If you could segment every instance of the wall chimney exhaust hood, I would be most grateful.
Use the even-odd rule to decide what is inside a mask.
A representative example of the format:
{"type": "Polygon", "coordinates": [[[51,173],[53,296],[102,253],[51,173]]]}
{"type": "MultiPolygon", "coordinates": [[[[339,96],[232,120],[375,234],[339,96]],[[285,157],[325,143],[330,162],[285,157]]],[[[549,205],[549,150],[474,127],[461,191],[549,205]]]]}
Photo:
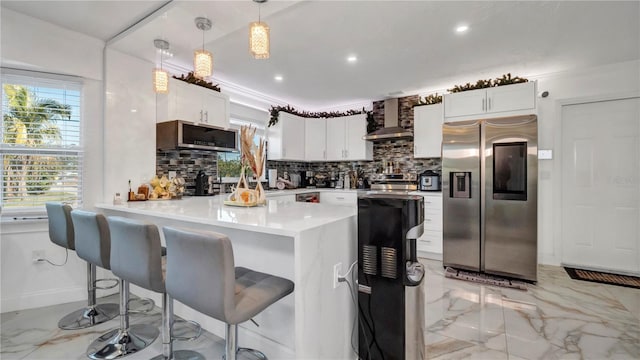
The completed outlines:
{"type": "Polygon", "coordinates": [[[384,105],[385,114],[384,119],[384,127],[362,137],[364,140],[375,141],[409,139],[413,139],[413,133],[412,131],[399,126],[398,119],[398,101],[397,97],[392,99],[386,99],[384,105]]]}

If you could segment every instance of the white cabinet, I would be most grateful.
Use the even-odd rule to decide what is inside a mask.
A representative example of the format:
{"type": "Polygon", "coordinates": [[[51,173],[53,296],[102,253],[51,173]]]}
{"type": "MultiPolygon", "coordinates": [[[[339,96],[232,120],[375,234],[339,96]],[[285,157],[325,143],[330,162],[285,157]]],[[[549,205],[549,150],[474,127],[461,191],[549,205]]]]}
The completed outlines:
{"type": "Polygon", "coordinates": [[[156,98],[156,118],[157,122],[162,122],[170,120],[184,120],[199,123],[204,123],[225,128],[229,128],[229,97],[225,94],[199,86],[190,84],[177,79],[170,79],[169,94],[158,94],[156,98]]]}
{"type": "Polygon", "coordinates": [[[268,142],[267,149],[267,160],[274,160],[305,161],[305,118],[284,112],[280,112],[277,124],[267,128],[267,138],[268,142]]]}
{"type": "Polygon", "coordinates": [[[327,135],[326,123],[328,121],[324,118],[307,118],[305,121],[305,161],[326,161],[327,135]]]}
{"type": "Polygon", "coordinates": [[[414,158],[440,158],[442,147],[442,126],[444,119],[443,109],[444,107],[442,103],[438,104],[418,106],[413,108],[414,114],[414,158]]]}
{"type": "Polygon", "coordinates": [[[357,193],[351,192],[336,191],[334,192],[320,192],[320,203],[323,204],[337,205],[352,206],[357,206],[357,193]]]}
{"type": "Polygon", "coordinates": [[[506,116],[528,114],[535,112],[535,82],[527,82],[525,83],[515,84],[461,92],[444,95],[444,116],[448,121],[467,120],[479,115],[487,115],[506,116]]]}
{"type": "Polygon", "coordinates": [[[417,245],[417,249],[424,252],[441,255],[443,247],[442,204],[442,193],[432,193],[430,194],[424,195],[424,208],[425,212],[424,217],[424,233],[418,240],[417,245]]]}
{"type": "Polygon", "coordinates": [[[366,114],[354,115],[327,119],[326,126],[326,161],[345,161],[368,160],[373,160],[373,144],[361,138],[367,133],[366,128],[366,114]]]}

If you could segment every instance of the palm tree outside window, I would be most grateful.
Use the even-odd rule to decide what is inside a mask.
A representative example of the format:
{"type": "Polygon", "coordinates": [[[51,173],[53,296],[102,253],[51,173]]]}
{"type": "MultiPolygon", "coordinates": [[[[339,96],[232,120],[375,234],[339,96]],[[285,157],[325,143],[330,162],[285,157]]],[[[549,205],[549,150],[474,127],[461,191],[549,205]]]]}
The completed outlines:
{"type": "Polygon", "coordinates": [[[34,77],[2,72],[2,141],[0,145],[1,173],[0,200],[3,210],[21,210],[42,208],[46,201],[64,201],[79,207],[82,201],[82,155],[81,132],[81,82],[34,77]]]}

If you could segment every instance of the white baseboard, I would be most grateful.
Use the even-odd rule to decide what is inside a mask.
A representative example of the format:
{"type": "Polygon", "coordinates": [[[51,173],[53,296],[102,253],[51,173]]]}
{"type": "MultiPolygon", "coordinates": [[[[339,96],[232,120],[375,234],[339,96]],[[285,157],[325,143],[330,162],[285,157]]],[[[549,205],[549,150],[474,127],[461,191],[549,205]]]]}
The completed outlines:
{"type": "Polygon", "coordinates": [[[83,300],[87,300],[87,291],[85,287],[74,287],[72,288],[54,289],[34,292],[13,297],[2,297],[0,300],[0,312],[4,313],[12,311],[24,310],[29,309],[53,305],[70,302],[83,300]]]}

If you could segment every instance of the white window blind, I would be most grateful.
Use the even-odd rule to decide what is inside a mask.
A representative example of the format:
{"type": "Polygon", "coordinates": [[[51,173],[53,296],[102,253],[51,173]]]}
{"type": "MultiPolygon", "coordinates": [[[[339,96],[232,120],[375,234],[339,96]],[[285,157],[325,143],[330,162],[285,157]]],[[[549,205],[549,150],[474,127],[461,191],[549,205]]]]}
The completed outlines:
{"type": "Polygon", "coordinates": [[[24,72],[8,72],[3,69],[2,78],[2,119],[0,157],[2,161],[0,199],[3,210],[20,210],[40,208],[48,201],[61,201],[70,203],[74,206],[80,206],[82,202],[82,166],[83,160],[81,128],[82,84],[78,79],[24,72]]]}

